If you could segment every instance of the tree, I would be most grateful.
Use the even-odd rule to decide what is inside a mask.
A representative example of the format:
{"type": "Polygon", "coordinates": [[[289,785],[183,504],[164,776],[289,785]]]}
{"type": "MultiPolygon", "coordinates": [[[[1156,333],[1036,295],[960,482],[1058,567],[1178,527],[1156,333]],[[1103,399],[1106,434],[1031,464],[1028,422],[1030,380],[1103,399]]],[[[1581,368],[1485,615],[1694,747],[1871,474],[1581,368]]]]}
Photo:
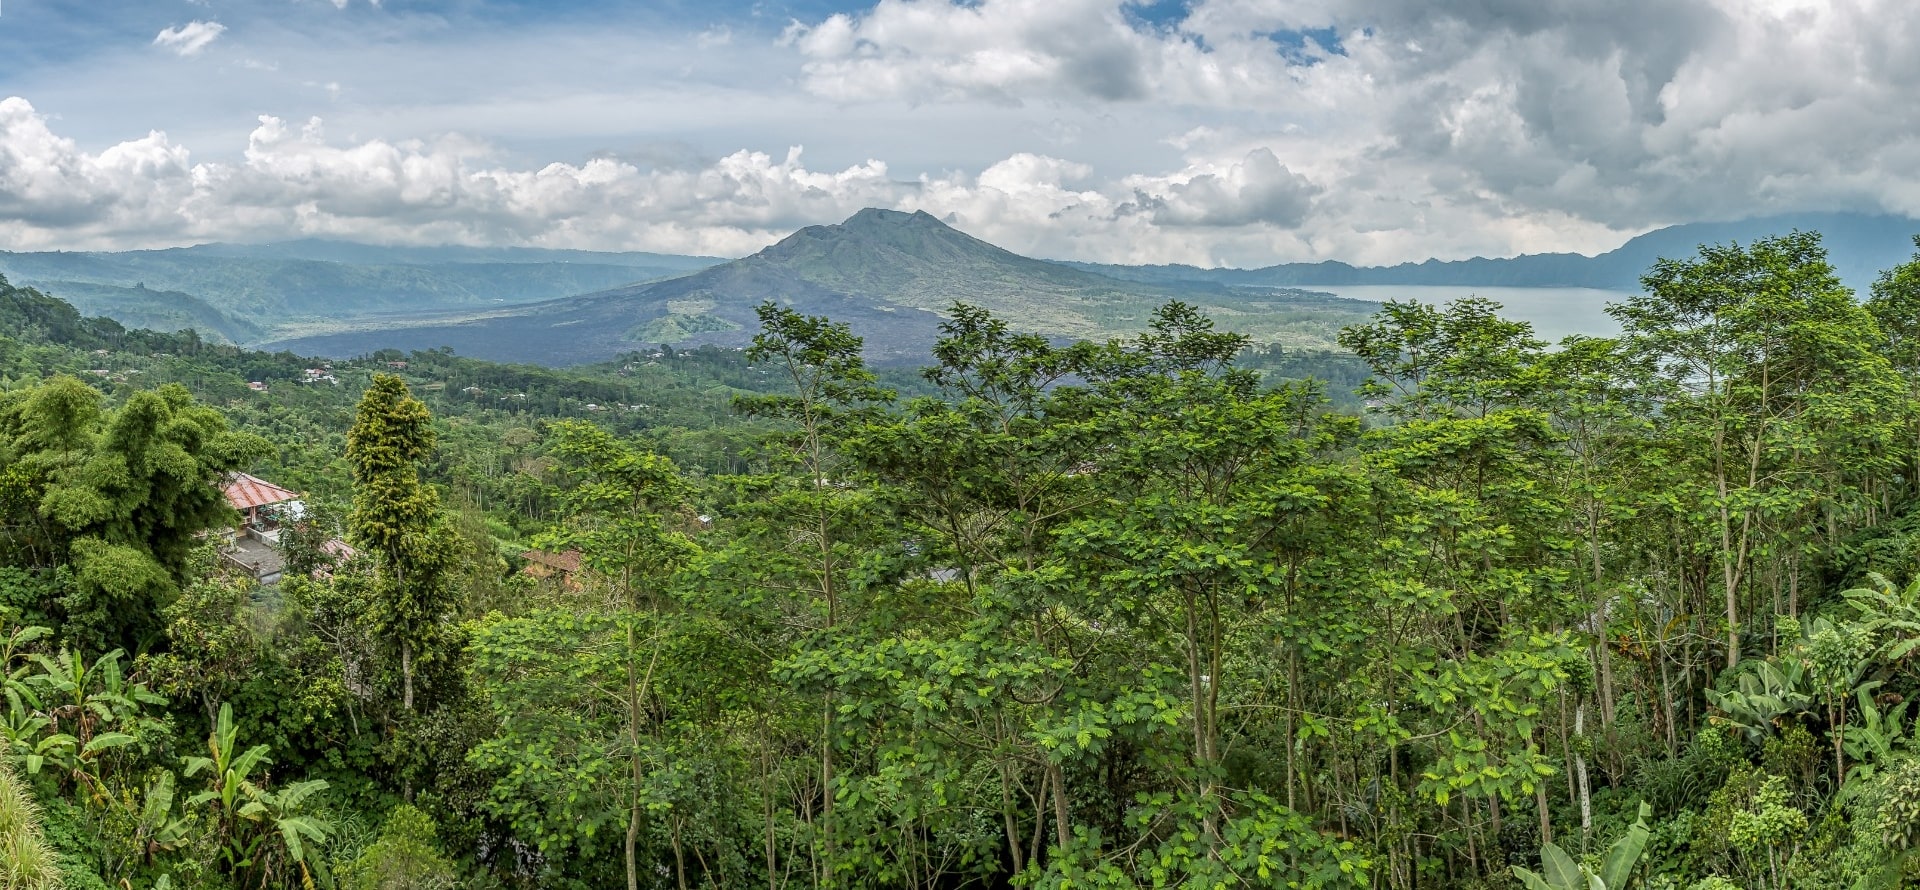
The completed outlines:
{"type": "MultiPolygon", "coordinates": [[[[684,509],[685,487],[670,459],[628,446],[591,424],[563,422],[554,426],[555,454],[571,477],[565,498],[568,520],[554,540],[581,549],[584,565],[608,584],[615,619],[625,637],[620,653],[624,754],[628,762],[627,823],[625,849],[628,890],[638,890],[637,845],[649,802],[646,769],[650,753],[641,736],[655,729],[648,708],[664,636],[669,633],[664,585],[674,572],[691,561],[697,550],[687,536],[671,527],[684,509]]],[[[677,856],[677,869],[685,884],[684,858],[677,856]]]]}
{"type": "Polygon", "coordinates": [[[435,824],[429,816],[409,804],[400,804],[389,813],[382,825],[378,839],[370,845],[349,865],[342,868],[339,876],[341,885],[352,890],[451,890],[458,885],[458,876],[453,865],[436,845],[435,824]]]}
{"type": "MultiPolygon", "coordinates": [[[[1109,367],[1124,357],[1110,344],[1079,343],[1059,348],[1039,335],[1019,334],[980,307],[955,302],[932,352],[939,363],[921,374],[942,389],[942,398],[922,398],[859,427],[846,446],[866,471],[902,495],[885,500],[914,541],[914,567],[952,575],[956,598],[947,601],[932,591],[917,624],[926,644],[888,650],[884,642],[863,650],[880,676],[902,659],[940,662],[951,681],[955,712],[938,720],[967,735],[953,747],[1005,751],[996,764],[1008,863],[1016,874],[1039,862],[1038,839],[1050,809],[1055,843],[1063,848],[1073,839],[1074,823],[1066,765],[1089,755],[1091,746],[1070,744],[1084,727],[1073,665],[1068,605],[1034,582],[1053,557],[1055,533],[1103,494],[1088,470],[1094,431],[1082,389],[1064,382],[1109,367]],[[1033,847],[1023,850],[1021,799],[1035,799],[1033,847]],[[950,625],[935,617],[944,613],[967,617],[950,625]],[[971,713],[971,725],[958,725],[957,713],[971,713]],[[1030,771],[1038,777],[1038,792],[1028,781],[1030,771]]],[[[927,760],[958,756],[951,748],[922,744],[927,760]]]]}
{"type": "Polygon", "coordinates": [[[1704,514],[1711,537],[1703,543],[1719,563],[1725,618],[1725,665],[1731,669],[1741,659],[1741,602],[1756,573],[1755,558],[1769,552],[1768,533],[1803,517],[1831,545],[1853,520],[1849,508],[1855,481],[1871,478],[1890,462],[1886,453],[1904,386],[1878,348],[1883,340],[1873,316],[1839,283],[1816,233],[1797,232],[1752,243],[1702,246],[1694,259],[1660,259],[1642,280],[1646,293],[1609,307],[1623,327],[1628,348],[1658,369],[1657,391],[1669,435],[1687,439],[1704,478],[1682,510],[1704,514]]]}
{"type": "MultiPolygon", "coordinates": [[[[856,614],[848,595],[859,589],[859,561],[878,535],[874,499],[850,477],[857,468],[839,446],[841,439],[894,395],[879,385],[861,357],[862,342],[847,325],[799,313],[770,302],[757,307],[761,327],[746,355],[750,362],[777,372],[785,386],[782,394],[737,398],[734,406],[744,414],[774,420],[783,425],[773,455],[786,474],[767,480],[750,517],[758,533],[750,540],[760,548],[747,572],[758,589],[787,593],[783,603],[824,643],[833,639],[856,614]]],[[[817,878],[828,882],[835,852],[834,694],[830,686],[820,694],[818,752],[818,822],[822,851],[817,878]]]]}
{"type": "MultiPolygon", "coordinates": [[[[1920,251],[1914,259],[1882,272],[1871,287],[1871,296],[1865,303],[1866,310],[1874,319],[1883,338],[1882,352],[1895,370],[1906,379],[1909,401],[1920,401],[1920,251]]],[[[1907,492],[1920,492],[1920,414],[1910,414],[1908,421],[1908,460],[1903,472],[1908,481],[1907,492]]],[[[1920,249],[1920,236],[1915,237],[1915,246],[1920,249]]]]}
{"type": "MultiPolygon", "coordinates": [[[[1260,390],[1255,374],[1230,366],[1245,339],[1213,330],[1213,323],[1192,307],[1173,302],[1157,310],[1146,334],[1106,367],[1088,397],[1096,407],[1101,444],[1090,467],[1104,496],[1057,532],[1060,559],[1049,576],[1059,596],[1075,603],[1071,618],[1102,630],[1081,647],[1116,647],[1115,630],[1125,628],[1129,659],[1113,665],[1100,694],[1115,725],[1141,710],[1151,731],[1177,726],[1186,734],[1179,742],[1149,734],[1145,745],[1183,751],[1184,764],[1165,776],[1178,793],[1145,806],[1137,818],[1147,825],[1165,820],[1185,843],[1160,852],[1177,860],[1181,880],[1209,883],[1234,870],[1244,844],[1305,851],[1313,847],[1293,833],[1316,837],[1288,807],[1229,781],[1228,753],[1238,727],[1263,710],[1252,704],[1264,642],[1291,630],[1294,581],[1285,567],[1294,547],[1315,537],[1308,529],[1324,517],[1350,478],[1329,466],[1331,455],[1353,443],[1358,424],[1330,414],[1312,384],[1260,390]],[[1131,701],[1128,693],[1179,704],[1163,711],[1131,701]]],[[[1296,857],[1271,868],[1314,886],[1308,859],[1296,857]]],[[[1351,880],[1357,862],[1334,869],[1351,880]]],[[[1329,846],[1336,860],[1352,852],[1329,846]]]]}
{"type": "Polygon", "coordinates": [[[376,631],[400,652],[404,710],[415,711],[415,656],[432,650],[454,599],[448,577],[453,548],[445,529],[437,494],[419,478],[419,466],[433,450],[434,436],[426,406],[411,395],[404,381],[393,375],[377,374],[360,401],[348,438],[346,456],[353,469],[356,492],[348,523],[353,539],[374,554],[378,581],[376,631]]]}
{"type": "Polygon", "coordinates": [[[230,524],[233,514],[220,492],[220,480],[271,450],[263,438],[231,431],[220,413],[196,403],[186,389],[175,384],[132,394],[116,412],[103,412],[98,393],[75,379],[60,377],[8,398],[0,411],[0,447],[5,468],[0,486],[17,512],[11,545],[35,566],[71,565],[75,588],[61,602],[67,636],[91,648],[123,647],[143,652],[161,642],[161,611],[189,577],[199,533],[230,524]]]}

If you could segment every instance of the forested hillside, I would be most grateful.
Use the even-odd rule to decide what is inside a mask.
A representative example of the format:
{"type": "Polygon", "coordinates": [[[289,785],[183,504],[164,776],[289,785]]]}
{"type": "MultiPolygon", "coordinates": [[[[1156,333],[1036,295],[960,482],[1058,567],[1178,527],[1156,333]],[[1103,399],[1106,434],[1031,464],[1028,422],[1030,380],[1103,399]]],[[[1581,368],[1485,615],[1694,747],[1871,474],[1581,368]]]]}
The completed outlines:
{"type": "Polygon", "coordinates": [[[1839,284],[1817,235],[1798,233],[1657,261],[1616,314],[1623,336],[1545,344],[1489,302],[1393,303],[1339,334],[1340,356],[1262,349],[1177,300],[1127,338],[1066,344],[1019,333],[984,307],[950,305],[922,375],[872,371],[848,326],[765,303],[749,348],[648,349],[569,371],[489,364],[441,352],[384,353],[328,364],[120,327],[33,291],[0,286],[0,685],[0,886],[81,888],[1228,887],[1657,890],[1896,888],[1920,882],[1920,732],[1911,706],[1920,674],[1920,258],[1888,271],[1863,299],[1839,284]],[[304,494],[279,531],[285,579],[263,586],[216,554],[239,517],[220,493],[240,471],[304,494]]]}
{"type": "Polygon", "coordinates": [[[1377,304],[1292,289],[1239,289],[1213,283],[1150,284],[1124,280],[1018,255],[968,235],[928,215],[868,208],[837,225],[809,226],[748,257],[675,278],[471,316],[403,321],[281,341],[278,346],[326,355],[349,356],[385,347],[452,349],[479,358],[562,366],[601,361],[641,344],[745,346],[756,332],[755,306],[771,300],[805,314],[829,316],[863,338],[866,360],[880,367],[917,367],[939,335],[940,313],[956,301],[989,309],[1015,329],[1067,340],[1129,334],[1141,328],[1155,306],[1176,300],[1196,304],[1261,342],[1326,350],[1342,327],[1363,319],[1377,304]]]}

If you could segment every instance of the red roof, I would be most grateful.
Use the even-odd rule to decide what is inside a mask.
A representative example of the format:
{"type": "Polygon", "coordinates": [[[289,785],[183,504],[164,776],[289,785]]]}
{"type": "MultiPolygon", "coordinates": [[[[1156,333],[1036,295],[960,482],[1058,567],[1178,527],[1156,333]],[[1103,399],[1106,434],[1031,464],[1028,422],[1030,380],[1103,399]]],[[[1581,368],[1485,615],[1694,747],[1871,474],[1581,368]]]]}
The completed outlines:
{"type": "Polygon", "coordinates": [[[558,554],[537,550],[528,550],[522,554],[522,558],[530,562],[540,564],[565,573],[576,573],[580,571],[582,555],[579,550],[569,550],[558,554]]]}
{"type": "Polygon", "coordinates": [[[294,500],[301,496],[297,493],[280,487],[245,473],[233,473],[224,481],[223,492],[229,504],[236,510],[245,511],[252,508],[294,500]]]}
{"type": "Polygon", "coordinates": [[[322,544],[320,548],[321,552],[340,561],[347,561],[352,559],[358,554],[355,549],[339,538],[332,538],[322,544]]]}

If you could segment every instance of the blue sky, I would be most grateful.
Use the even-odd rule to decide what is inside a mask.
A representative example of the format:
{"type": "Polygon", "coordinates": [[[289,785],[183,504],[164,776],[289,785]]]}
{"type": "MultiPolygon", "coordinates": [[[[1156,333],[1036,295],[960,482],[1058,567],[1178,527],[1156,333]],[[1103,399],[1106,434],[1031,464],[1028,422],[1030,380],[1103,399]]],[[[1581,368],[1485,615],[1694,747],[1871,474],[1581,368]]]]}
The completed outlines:
{"type": "Polygon", "coordinates": [[[1252,265],[1321,258],[1365,262],[1607,248],[1657,225],[1797,210],[1920,212],[1920,14],[1896,0],[988,0],[549,2],[522,0],[110,0],[94,3],[4,0],[0,24],[0,248],[111,248],[320,235],[373,241],[489,243],[744,254],[806,224],[835,221],[866,205],[927,210],[1008,248],[1038,255],[1112,261],[1252,265]]]}

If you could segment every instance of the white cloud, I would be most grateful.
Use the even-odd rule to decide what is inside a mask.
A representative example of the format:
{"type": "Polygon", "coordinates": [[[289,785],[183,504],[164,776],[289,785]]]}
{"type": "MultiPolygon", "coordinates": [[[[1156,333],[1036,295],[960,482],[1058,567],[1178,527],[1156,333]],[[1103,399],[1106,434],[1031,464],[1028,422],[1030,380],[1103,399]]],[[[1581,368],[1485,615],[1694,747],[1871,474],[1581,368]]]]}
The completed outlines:
{"type": "Polygon", "coordinates": [[[882,0],[869,11],[793,27],[786,38],[801,55],[803,88],[835,102],[1020,102],[1095,107],[1145,120],[1191,120],[1170,140],[1196,174],[1132,203],[1164,226],[1304,225],[1298,242],[1257,233],[1219,232],[1223,253],[1250,239],[1295,252],[1284,257],[1391,261],[1430,255],[1606,247],[1630,233],[1673,222],[1797,210],[1852,209],[1920,214],[1920,129],[1920,8],[1899,0],[1621,0],[1494,0],[1466,5],[1410,0],[1200,0],[1173,26],[1151,29],[1128,20],[1121,0],[882,0]]]}
{"type": "Polygon", "coordinates": [[[170,27],[159,32],[153,41],[153,45],[168,49],[183,57],[198,55],[226,31],[226,26],[218,22],[196,20],[182,26],[170,27]]]}
{"type": "Polygon", "coordinates": [[[835,172],[810,171],[795,148],[782,159],[742,150],[695,170],[646,170],[609,158],[519,170],[496,164],[488,147],[453,136],[436,141],[330,143],[318,118],[298,126],[263,115],[238,162],[190,163],[188,151],[159,132],[91,154],[49,130],[46,119],[22,98],[0,101],[0,238],[13,247],[159,245],[211,239],[253,239],[316,235],[401,243],[534,244],[736,254],[754,251],[801,225],[843,217],[867,205],[890,205],[915,187],[889,178],[885,165],[874,160],[835,172]]]}
{"type": "Polygon", "coordinates": [[[862,17],[838,13],[815,25],[791,27],[782,38],[808,59],[804,69],[808,89],[827,97],[850,101],[896,97],[938,99],[983,98],[1010,103],[1055,87],[1105,100],[1139,98],[1146,95],[1156,41],[1129,28],[1112,0],[983,0],[977,5],[955,5],[942,0],[884,0],[862,17]]]}
{"type": "Polygon", "coordinates": [[[1185,168],[1164,176],[1103,180],[1088,165],[1033,153],[1017,153],[981,169],[900,179],[877,159],[834,170],[812,170],[797,147],[778,157],[743,149],[699,166],[650,169],[609,158],[522,168],[507,164],[486,144],[454,136],[433,140],[334,142],[318,118],[300,124],[262,115],[237,161],[192,162],[188,151],[159,132],[91,154],[54,133],[26,99],[0,101],[0,238],[16,248],[153,246],[203,240],[246,240],[314,236],[406,243],[522,244],[738,255],[756,250],[801,226],[839,220],[866,206],[929,210],[986,239],[1023,252],[1115,260],[1207,260],[1197,237],[1168,250],[1154,236],[1161,228],[1238,227],[1249,238],[1267,237],[1298,223],[1314,189],[1262,148],[1234,164],[1185,168]]]}
{"type": "Polygon", "coordinates": [[[1920,211],[1920,7],[1900,0],[1191,0],[1175,21],[1146,26],[1124,0],[875,0],[865,10],[792,24],[779,39],[753,16],[653,28],[558,18],[508,26],[462,15],[336,15],[317,3],[285,4],[292,25],[236,5],[220,17],[247,35],[247,62],[185,66],[136,45],[26,72],[14,87],[58,120],[59,136],[23,102],[0,121],[0,231],[41,246],[114,246],[327,233],[370,240],[453,240],[741,253],[803,225],[835,221],[866,205],[926,210],[1015,251],[1081,259],[1251,265],[1330,258],[1363,263],[1613,247],[1634,233],[1668,223],[1802,210],[1920,211]],[[536,69],[497,63],[530,43],[548,48],[536,69]],[[148,181],[124,172],[142,156],[171,164],[148,181]],[[318,112],[331,124],[331,140],[296,123],[318,112]],[[291,123],[252,124],[259,110],[276,110],[291,123]]]}
{"type": "Polygon", "coordinates": [[[1264,222],[1291,228],[1303,223],[1318,187],[1282,165],[1271,150],[1263,147],[1252,150],[1243,161],[1220,170],[1196,173],[1183,181],[1166,183],[1163,196],[1141,190],[1138,209],[1151,213],[1155,224],[1224,227],[1245,226],[1264,222]]]}

